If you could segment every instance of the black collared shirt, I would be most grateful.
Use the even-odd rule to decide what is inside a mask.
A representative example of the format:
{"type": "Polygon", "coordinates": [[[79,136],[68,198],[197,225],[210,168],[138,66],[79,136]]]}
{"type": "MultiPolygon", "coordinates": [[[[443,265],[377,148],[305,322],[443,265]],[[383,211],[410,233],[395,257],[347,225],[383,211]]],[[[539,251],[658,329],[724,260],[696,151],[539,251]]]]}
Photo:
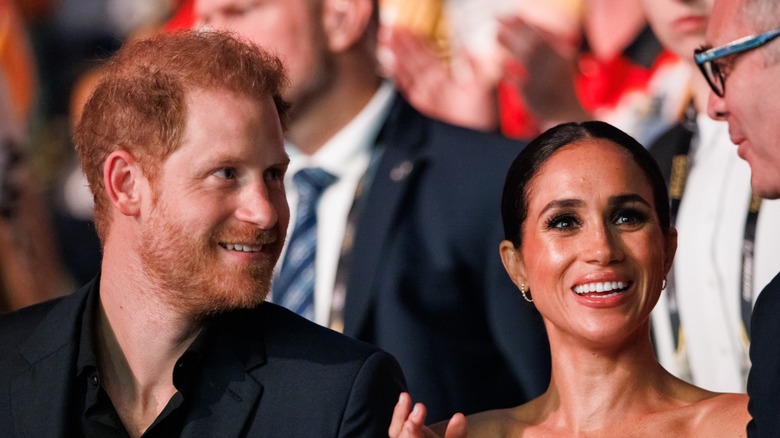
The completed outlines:
{"type": "MultiPolygon", "coordinates": [[[[114,437],[129,438],[129,435],[110,399],[102,386],[95,348],[98,294],[93,293],[83,315],[80,331],[80,339],[75,380],[73,407],[71,415],[73,436],[84,437],[114,437]]],[[[208,329],[204,328],[195,340],[177,361],[173,373],[173,384],[177,391],[171,398],[160,414],[144,433],[142,437],[178,437],[186,422],[189,409],[201,369],[201,360],[206,342],[208,329]]]]}

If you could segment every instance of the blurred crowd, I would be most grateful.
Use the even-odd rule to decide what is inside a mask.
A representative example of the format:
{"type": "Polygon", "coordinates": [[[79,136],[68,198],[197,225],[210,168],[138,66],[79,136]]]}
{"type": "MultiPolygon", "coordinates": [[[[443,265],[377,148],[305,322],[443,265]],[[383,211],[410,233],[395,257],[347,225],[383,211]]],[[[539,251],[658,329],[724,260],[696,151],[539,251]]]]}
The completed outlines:
{"type": "MultiPolygon", "coordinates": [[[[702,89],[696,90],[692,56],[669,46],[680,38],[656,29],[667,17],[644,13],[650,0],[380,0],[379,60],[382,74],[423,114],[456,125],[518,139],[529,139],[560,122],[596,119],[613,123],[650,149],[673,128],[686,125],[701,145],[713,138],[728,142],[726,131],[704,120],[702,89]]],[[[197,22],[192,0],[0,0],[0,271],[0,311],[7,311],[60,295],[92,278],[99,270],[100,246],[91,221],[92,201],[69,136],[93,84],[100,78],[101,63],[125,42],[159,31],[193,27],[197,22]]],[[[689,279],[669,279],[676,294],[662,300],[654,320],[654,338],[661,363],[679,376],[713,391],[744,391],[749,340],[727,332],[731,323],[742,334],[738,290],[743,260],[718,243],[701,243],[723,232],[713,217],[729,207],[710,203],[693,207],[690,194],[679,209],[680,247],[672,276],[689,275],[689,279]],[[685,289],[691,282],[710,292],[724,290],[729,297],[713,305],[713,317],[684,326],[687,312],[696,312],[694,295],[685,289]],[[690,242],[685,238],[703,226],[695,219],[706,213],[713,218],[706,235],[690,242]],[[713,363],[710,353],[688,353],[707,348],[732,359],[713,363]],[[717,273],[736,271],[720,285],[707,282],[717,273]],[[709,268],[689,261],[705,258],[716,259],[709,268]],[[707,336],[723,339],[722,345],[708,342],[707,336]],[[722,329],[713,335],[710,326],[722,329]]],[[[752,290],[760,290],[780,267],[780,255],[759,243],[752,290]]],[[[669,156],[686,155],[686,174],[690,179],[705,171],[708,155],[695,148],[684,153],[669,152],[669,156]]],[[[711,1],[666,2],[659,9],[684,2],[704,17],[703,23],[691,23],[689,32],[701,42],[711,1]]],[[[744,215],[734,218],[738,231],[731,234],[736,248],[742,246],[744,215]]],[[[739,213],[748,211],[749,179],[740,178],[744,208],[739,213]]],[[[765,201],[759,229],[774,214],[765,201]]],[[[725,168],[744,165],[733,158],[722,158],[725,168]]],[[[758,293],[748,292],[748,311],[758,293]]]]}

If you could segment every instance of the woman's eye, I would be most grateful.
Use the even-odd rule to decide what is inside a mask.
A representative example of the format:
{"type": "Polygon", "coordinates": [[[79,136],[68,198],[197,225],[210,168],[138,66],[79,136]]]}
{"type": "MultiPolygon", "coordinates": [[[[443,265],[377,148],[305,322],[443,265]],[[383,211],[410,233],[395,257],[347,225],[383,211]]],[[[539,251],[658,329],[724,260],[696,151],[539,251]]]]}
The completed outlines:
{"type": "Polygon", "coordinates": [[[551,218],[547,222],[547,228],[549,229],[568,230],[576,227],[580,224],[575,217],[571,215],[565,214],[567,215],[558,215],[551,218]]]}
{"type": "Polygon", "coordinates": [[[645,222],[647,218],[645,214],[634,210],[621,210],[615,214],[613,222],[617,225],[638,225],[645,222]]]}
{"type": "Polygon", "coordinates": [[[236,177],[236,173],[235,169],[231,168],[224,168],[215,172],[214,175],[220,178],[228,180],[235,179],[236,177]]]}

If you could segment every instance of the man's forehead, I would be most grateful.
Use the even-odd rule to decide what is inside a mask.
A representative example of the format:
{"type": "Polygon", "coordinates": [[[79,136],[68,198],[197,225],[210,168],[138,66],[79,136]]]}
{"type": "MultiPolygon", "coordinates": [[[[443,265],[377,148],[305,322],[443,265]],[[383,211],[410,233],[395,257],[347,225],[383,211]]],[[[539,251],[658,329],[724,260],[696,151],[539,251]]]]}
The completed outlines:
{"type": "Polygon", "coordinates": [[[744,8],[745,0],[716,0],[711,11],[706,32],[706,41],[711,47],[716,47],[734,40],[754,33],[745,16],[741,13],[744,8]]]}
{"type": "Polygon", "coordinates": [[[219,10],[228,9],[232,9],[244,7],[259,0],[195,0],[195,14],[212,13],[219,10]]]}

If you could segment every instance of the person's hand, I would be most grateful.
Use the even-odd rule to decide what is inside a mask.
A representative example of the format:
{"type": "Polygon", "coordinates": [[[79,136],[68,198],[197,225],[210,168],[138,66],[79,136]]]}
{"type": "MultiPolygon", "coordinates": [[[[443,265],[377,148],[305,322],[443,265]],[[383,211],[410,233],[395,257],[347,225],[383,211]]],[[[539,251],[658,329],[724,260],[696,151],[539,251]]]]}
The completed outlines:
{"type": "Polygon", "coordinates": [[[578,100],[575,88],[575,79],[577,51],[573,44],[528,24],[519,16],[500,18],[497,38],[500,45],[505,51],[504,71],[506,80],[520,92],[527,108],[542,125],[544,129],[563,121],[581,121],[591,118],[578,100]]]}
{"type": "Polygon", "coordinates": [[[467,438],[467,423],[465,417],[459,413],[455,414],[448,423],[435,426],[436,430],[442,430],[444,434],[440,435],[424,425],[426,414],[426,409],[423,403],[416,403],[412,410],[412,403],[410,395],[404,392],[400,396],[393,413],[392,420],[388,433],[389,438],[467,438]]]}
{"type": "Polygon", "coordinates": [[[431,117],[457,125],[484,131],[496,131],[499,124],[498,108],[495,85],[495,80],[486,68],[479,63],[471,53],[464,49],[456,54],[459,68],[456,75],[439,56],[426,39],[410,30],[399,26],[383,27],[380,33],[380,48],[379,57],[383,75],[393,80],[398,88],[410,103],[421,112],[431,117]]]}

